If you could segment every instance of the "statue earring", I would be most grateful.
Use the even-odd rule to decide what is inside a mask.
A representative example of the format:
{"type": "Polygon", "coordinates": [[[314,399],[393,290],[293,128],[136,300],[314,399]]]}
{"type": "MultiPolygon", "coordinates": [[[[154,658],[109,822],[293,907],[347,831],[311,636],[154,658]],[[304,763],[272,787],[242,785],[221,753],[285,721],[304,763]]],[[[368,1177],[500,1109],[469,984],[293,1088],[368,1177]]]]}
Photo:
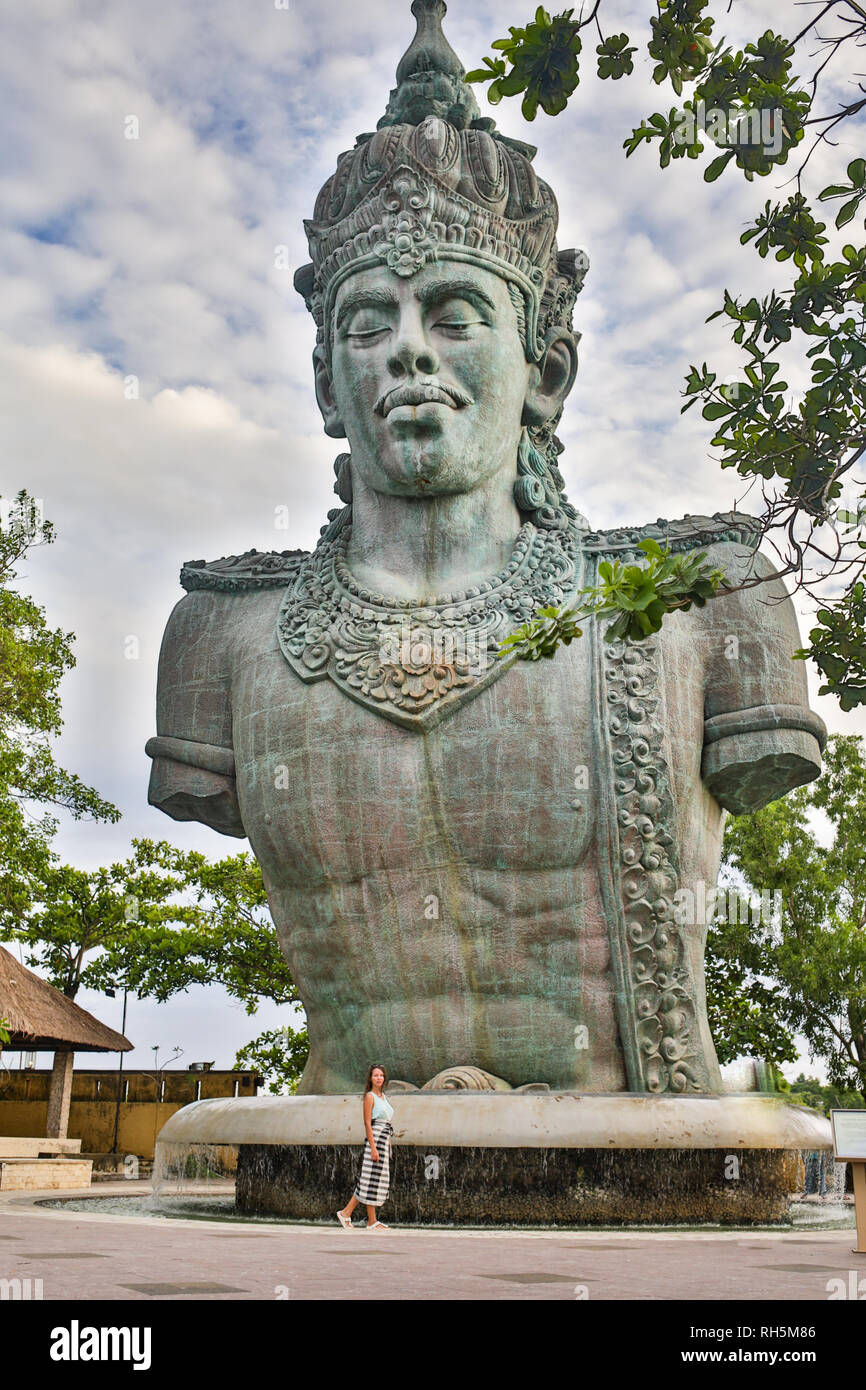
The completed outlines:
{"type": "Polygon", "coordinates": [[[351,454],[347,453],[341,453],[334,462],[334,470],[336,477],[334,491],[341,501],[348,505],[352,503],[351,454]]]}
{"type": "Polygon", "coordinates": [[[550,443],[548,455],[542,452],[532,438],[529,430],[524,425],[518,447],[517,476],[513,486],[514,501],[521,512],[527,513],[536,526],[543,529],[562,529],[579,516],[572,506],[565,500],[562,476],[554,460],[562,448],[555,436],[550,443]]]}
{"type": "Polygon", "coordinates": [[[547,463],[545,458],[534,445],[531,440],[528,429],[524,425],[518,449],[517,472],[518,476],[514,484],[514,497],[516,504],[521,511],[534,512],[550,500],[545,484],[548,477],[547,463]]]}

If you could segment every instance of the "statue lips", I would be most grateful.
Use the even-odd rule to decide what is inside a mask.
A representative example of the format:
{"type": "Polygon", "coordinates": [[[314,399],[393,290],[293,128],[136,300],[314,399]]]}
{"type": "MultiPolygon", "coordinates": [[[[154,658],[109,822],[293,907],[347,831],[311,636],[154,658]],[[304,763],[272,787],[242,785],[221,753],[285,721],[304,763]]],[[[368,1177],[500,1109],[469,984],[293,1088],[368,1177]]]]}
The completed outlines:
{"type": "Polygon", "coordinates": [[[412,420],[419,419],[414,413],[419,407],[427,405],[445,405],[454,410],[473,404],[473,398],[455,386],[442,384],[431,381],[419,381],[411,383],[405,383],[392,389],[379,398],[374,407],[375,413],[383,417],[389,416],[393,411],[403,408],[409,408],[413,411],[412,420]]]}

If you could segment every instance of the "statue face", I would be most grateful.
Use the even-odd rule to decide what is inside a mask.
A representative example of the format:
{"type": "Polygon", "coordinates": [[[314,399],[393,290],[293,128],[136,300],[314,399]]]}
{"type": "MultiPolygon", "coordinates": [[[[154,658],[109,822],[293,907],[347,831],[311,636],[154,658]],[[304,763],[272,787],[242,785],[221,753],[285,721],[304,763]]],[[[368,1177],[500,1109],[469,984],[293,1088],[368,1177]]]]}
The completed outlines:
{"type": "Polygon", "coordinates": [[[501,470],[513,476],[527,390],[533,369],[525,359],[516,313],[505,280],[494,272],[460,261],[429,262],[411,278],[401,277],[384,267],[358,271],[340,286],[334,307],[331,381],[324,387],[351,446],[353,472],[374,491],[403,497],[469,492],[501,470]]]}

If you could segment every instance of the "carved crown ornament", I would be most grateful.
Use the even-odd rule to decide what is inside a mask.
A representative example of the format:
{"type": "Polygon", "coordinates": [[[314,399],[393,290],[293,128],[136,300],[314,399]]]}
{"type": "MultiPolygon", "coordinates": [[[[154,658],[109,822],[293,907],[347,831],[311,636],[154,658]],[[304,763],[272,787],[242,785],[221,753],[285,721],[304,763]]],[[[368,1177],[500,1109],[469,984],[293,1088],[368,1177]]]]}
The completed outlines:
{"type": "Polygon", "coordinates": [[[389,268],[402,277],[412,276],[430,259],[436,259],[438,248],[438,238],[432,234],[430,225],[433,214],[432,188],[424,185],[408,170],[403,170],[393,181],[392,189],[383,196],[387,210],[383,220],[383,237],[374,247],[374,254],[384,261],[389,268]]]}
{"type": "Polygon", "coordinates": [[[491,118],[481,117],[463,68],[440,31],[441,16],[420,7],[419,33],[398,68],[398,84],[377,130],[359,135],[354,149],[339,155],[337,170],[318,193],[313,218],[304,222],[312,263],[297,271],[294,283],[317,322],[320,342],[328,346],[330,312],[339,283],[351,272],[383,262],[398,275],[413,275],[430,259],[448,257],[479,263],[515,284],[525,299],[527,352],[536,360],[543,354],[546,328],[562,315],[564,281],[569,312],[589,266],[585,252],[557,251],[558,208],[552,190],[533,170],[535,147],[500,134],[491,118]]]}
{"type": "MultiPolygon", "coordinates": [[[[420,163],[410,145],[400,148],[400,159],[372,187],[365,186],[363,201],[335,224],[305,222],[314,265],[296,273],[295,282],[318,324],[322,341],[329,348],[332,309],[339,286],[354,272],[384,264],[398,276],[412,276],[430,260],[453,259],[473,263],[498,274],[516,286],[524,299],[527,352],[537,360],[545,350],[544,332],[565,278],[573,288],[569,309],[581,287],[589,264],[585,253],[557,253],[555,243],[556,209],[552,194],[518,221],[502,216],[495,201],[486,204],[463,194],[420,163]]],[[[425,124],[442,125],[435,117],[425,124]]]]}

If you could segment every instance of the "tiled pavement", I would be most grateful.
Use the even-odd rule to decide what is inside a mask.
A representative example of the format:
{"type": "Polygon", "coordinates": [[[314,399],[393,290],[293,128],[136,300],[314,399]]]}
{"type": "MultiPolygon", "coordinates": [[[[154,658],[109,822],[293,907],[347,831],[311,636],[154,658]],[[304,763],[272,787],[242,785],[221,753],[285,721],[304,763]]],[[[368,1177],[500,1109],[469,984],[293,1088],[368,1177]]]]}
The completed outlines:
{"type": "MultiPolygon", "coordinates": [[[[433,1231],[409,1228],[367,1234],[361,1226],[349,1233],[333,1228],[130,1218],[39,1208],[37,1201],[64,1195],[54,1193],[0,1194],[0,1279],[41,1279],[44,1300],[283,1300],[287,1299],[482,1300],[752,1300],[827,1301],[835,1278],[866,1291],[866,1256],[853,1254],[854,1232],[789,1230],[782,1232],[597,1232],[433,1231]]],[[[97,1196],[129,1194],[131,1184],[100,1184],[97,1196]]]]}

